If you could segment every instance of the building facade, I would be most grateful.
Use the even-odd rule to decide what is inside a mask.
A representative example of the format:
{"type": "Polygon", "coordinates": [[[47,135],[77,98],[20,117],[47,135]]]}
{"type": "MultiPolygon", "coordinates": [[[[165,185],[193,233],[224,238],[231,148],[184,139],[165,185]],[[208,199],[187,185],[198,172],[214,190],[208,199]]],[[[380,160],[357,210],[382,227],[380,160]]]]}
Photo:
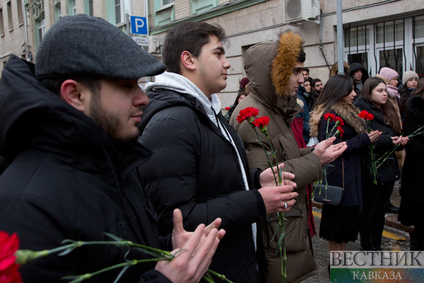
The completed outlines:
{"type": "MultiPolygon", "coordinates": [[[[329,77],[329,68],[337,62],[337,39],[336,0],[102,0],[0,0],[1,6],[0,69],[11,53],[34,62],[37,47],[44,33],[62,16],[82,13],[104,18],[130,35],[126,15],[141,16],[148,17],[149,46],[144,48],[161,59],[162,43],[167,32],[178,23],[186,21],[202,21],[219,24],[225,29],[228,39],[226,54],[232,66],[229,72],[227,88],[219,94],[223,107],[231,105],[237,92],[240,80],[245,75],[243,67],[243,56],[247,48],[259,42],[269,40],[277,40],[280,33],[289,30],[299,33],[305,41],[305,50],[307,55],[305,66],[309,68],[311,77],[322,79],[324,83],[329,77]]],[[[343,10],[344,51],[343,58],[348,63],[361,62],[372,77],[382,68],[387,66],[397,70],[400,75],[407,70],[415,70],[422,78],[424,71],[424,0],[342,0],[343,10]]]]}

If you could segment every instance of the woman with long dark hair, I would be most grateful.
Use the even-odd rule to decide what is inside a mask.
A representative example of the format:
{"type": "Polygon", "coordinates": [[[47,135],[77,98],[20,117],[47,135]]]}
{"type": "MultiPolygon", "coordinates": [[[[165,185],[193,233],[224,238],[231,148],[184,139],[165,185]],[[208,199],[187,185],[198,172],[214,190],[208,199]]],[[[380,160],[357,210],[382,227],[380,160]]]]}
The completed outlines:
{"type": "MultiPolygon", "coordinates": [[[[404,164],[404,168],[402,180],[401,195],[401,203],[398,218],[401,223],[407,226],[414,225],[414,230],[410,235],[410,250],[424,250],[424,223],[422,219],[422,209],[424,206],[424,183],[421,175],[424,171],[424,135],[417,135],[410,140],[406,147],[407,154],[404,164]]],[[[424,125],[424,78],[419,81],[418,87],[413,93],[411,98],[407,103],[407,110],[403,126],[404,134],[408,135],[414,132],[424,125]]]]}
{"type": "MultiPolygon", "coordinates": [[[[360,111],[353,105],[353,101],[356,94],[353,88],[353,81],[351,77],[340,75],[335,75],[329,79],[318,98],[317,106],[311,119],[311,136],[317,137],[321,141],[326,139],[327,122],[323,115],[330,113],[342,118],[344,122],[342,128],[344,132],[342,136],[337,134],[335,143],[346,141],[348,146],[345,152],[328,166],[326,172],[326,179],[329,185],[344,187],[343,198],[338,206],[323,204],[320,232],[320,236],[328,241],[329,251],[345,250],[347,241],[356,241],[359,230],[359,225],[360,211],[362,207],[361,168],[361,159],[360,152],[365,149],[371,142],[376,141],[380,133],[379,131],[374,131],[370,133],[366,133],[366,125],[358,115],[360,111]]],[[[331,130],[335,123],[333,120],[328,127],[331,130]]]]}
{"type": "MultiPolygon", "coordinates": [[[[370,165],[372,161],[369,154],[363,161],[364,207],[361,213],[360,235],[361,241],[361,248],[364,250],[381,250],[381,239],[384,226],[384,218],[386,205],[393,190],[395,180],[399,177],[400,174],[395,153],[392,153],[389,157],[378,169],[376,176],[377,184],[374,184],[374,174],[370,169],[370,165]]],[[[370,128],[383,132],[375,143],[374,152],[377,159],[385,153],[393,148],[394,145],[399,144],[405,145],[409,138],[400,136],[401,130],[401,125],[392,102],[388,99],[388,95],[386,91],[386,84],[382,79],[374,77],[367,80],[364,85],[360,97],[355,101],[355,105],[361,110],[365,110],[375,116],[370,123],[370,128]]],[[[401,150],[402,146],[397,149],[401,150]]]]}

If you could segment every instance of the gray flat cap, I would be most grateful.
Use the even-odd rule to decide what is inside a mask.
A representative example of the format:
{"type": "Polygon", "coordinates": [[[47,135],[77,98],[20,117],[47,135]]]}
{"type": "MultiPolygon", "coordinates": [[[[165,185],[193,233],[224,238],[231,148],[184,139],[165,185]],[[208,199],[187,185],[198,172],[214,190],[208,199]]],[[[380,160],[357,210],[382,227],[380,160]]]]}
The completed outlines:
{"type": "Polygon", "coordinates": [[[90,75],[114,79],[137,79],[144,76],[151,76],[160,74],[166,69],[165,65],[157,60],[150,54],[146,52],[141,48],[128,36],[116,27],[103,19],[84,15],[62,17],[56,24],[54,24],[42,40],[37,53],[35,68],[35,74],[38,79],[51,78],[57,78],[72,75],[90,75]]]}

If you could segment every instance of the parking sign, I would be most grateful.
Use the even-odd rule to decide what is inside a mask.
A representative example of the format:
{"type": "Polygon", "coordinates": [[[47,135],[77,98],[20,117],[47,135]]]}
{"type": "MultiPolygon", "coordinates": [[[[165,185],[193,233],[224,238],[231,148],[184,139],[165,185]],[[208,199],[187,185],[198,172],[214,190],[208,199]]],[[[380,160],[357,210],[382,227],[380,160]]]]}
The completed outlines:
{"type": "Polygon", "coordinates": [[[131,17],[130,23],[131,21],[131,33],[134,34],[144,35],[148,35],[146,17],[131,16],[130,19],[131,17]]]}

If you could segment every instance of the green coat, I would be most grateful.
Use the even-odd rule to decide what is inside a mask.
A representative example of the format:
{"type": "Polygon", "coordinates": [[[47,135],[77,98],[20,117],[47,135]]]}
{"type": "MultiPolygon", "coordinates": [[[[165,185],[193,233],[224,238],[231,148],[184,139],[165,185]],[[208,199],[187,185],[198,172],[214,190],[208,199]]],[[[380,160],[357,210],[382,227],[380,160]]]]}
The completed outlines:
{"type": "MultiPolygon", "coordinates": [[[[295,174],[295,181],[298,186],[294,189],[299,195],[294,206],[283,215],[289,221],[285,221],[287,261],[287,282],[299,282],[317,273],[317,266],[314,259],[311,239],[308,227],[307,198],[306,200],[307,184],[320,179],[322,174],[322,167],[318,157],[311,152],[311,148],[299,149],[290,126],[292,121],[302,109],[296,102],[296,97],[289,98],[278,96],[271,80],[271,63],[277,52],[277,42],[264,42],[249,48],[245,57],[245,67],[250,83],[251,92],[235,109],[229,123],[236,129],[245,146],[250,168],[260,168],[264,169],[268,167],[265,153],[258,142],[255,132],[246,121],[240,124],[235,120],[239,111],[247,107],[254,107],[259,109],[258,117],[267,116],[271,119],[267,128],[272,142],[272,146],[277,152],[277,160],[273,160],[273,165],[276,162],[285,164],[284,170],[295,174]]],[[[268,266],[267,282],[281,282],[280,263],[279,255],[276,256],[276,240],[280,235],[274,236],[275,231],[278,227],[278,216],[276,212],[262,219],[263,239],[268,266]]],[[[269,150],[269,144],[264,135],[260,133],[262,140],[266,145],[269,150]]]]}

